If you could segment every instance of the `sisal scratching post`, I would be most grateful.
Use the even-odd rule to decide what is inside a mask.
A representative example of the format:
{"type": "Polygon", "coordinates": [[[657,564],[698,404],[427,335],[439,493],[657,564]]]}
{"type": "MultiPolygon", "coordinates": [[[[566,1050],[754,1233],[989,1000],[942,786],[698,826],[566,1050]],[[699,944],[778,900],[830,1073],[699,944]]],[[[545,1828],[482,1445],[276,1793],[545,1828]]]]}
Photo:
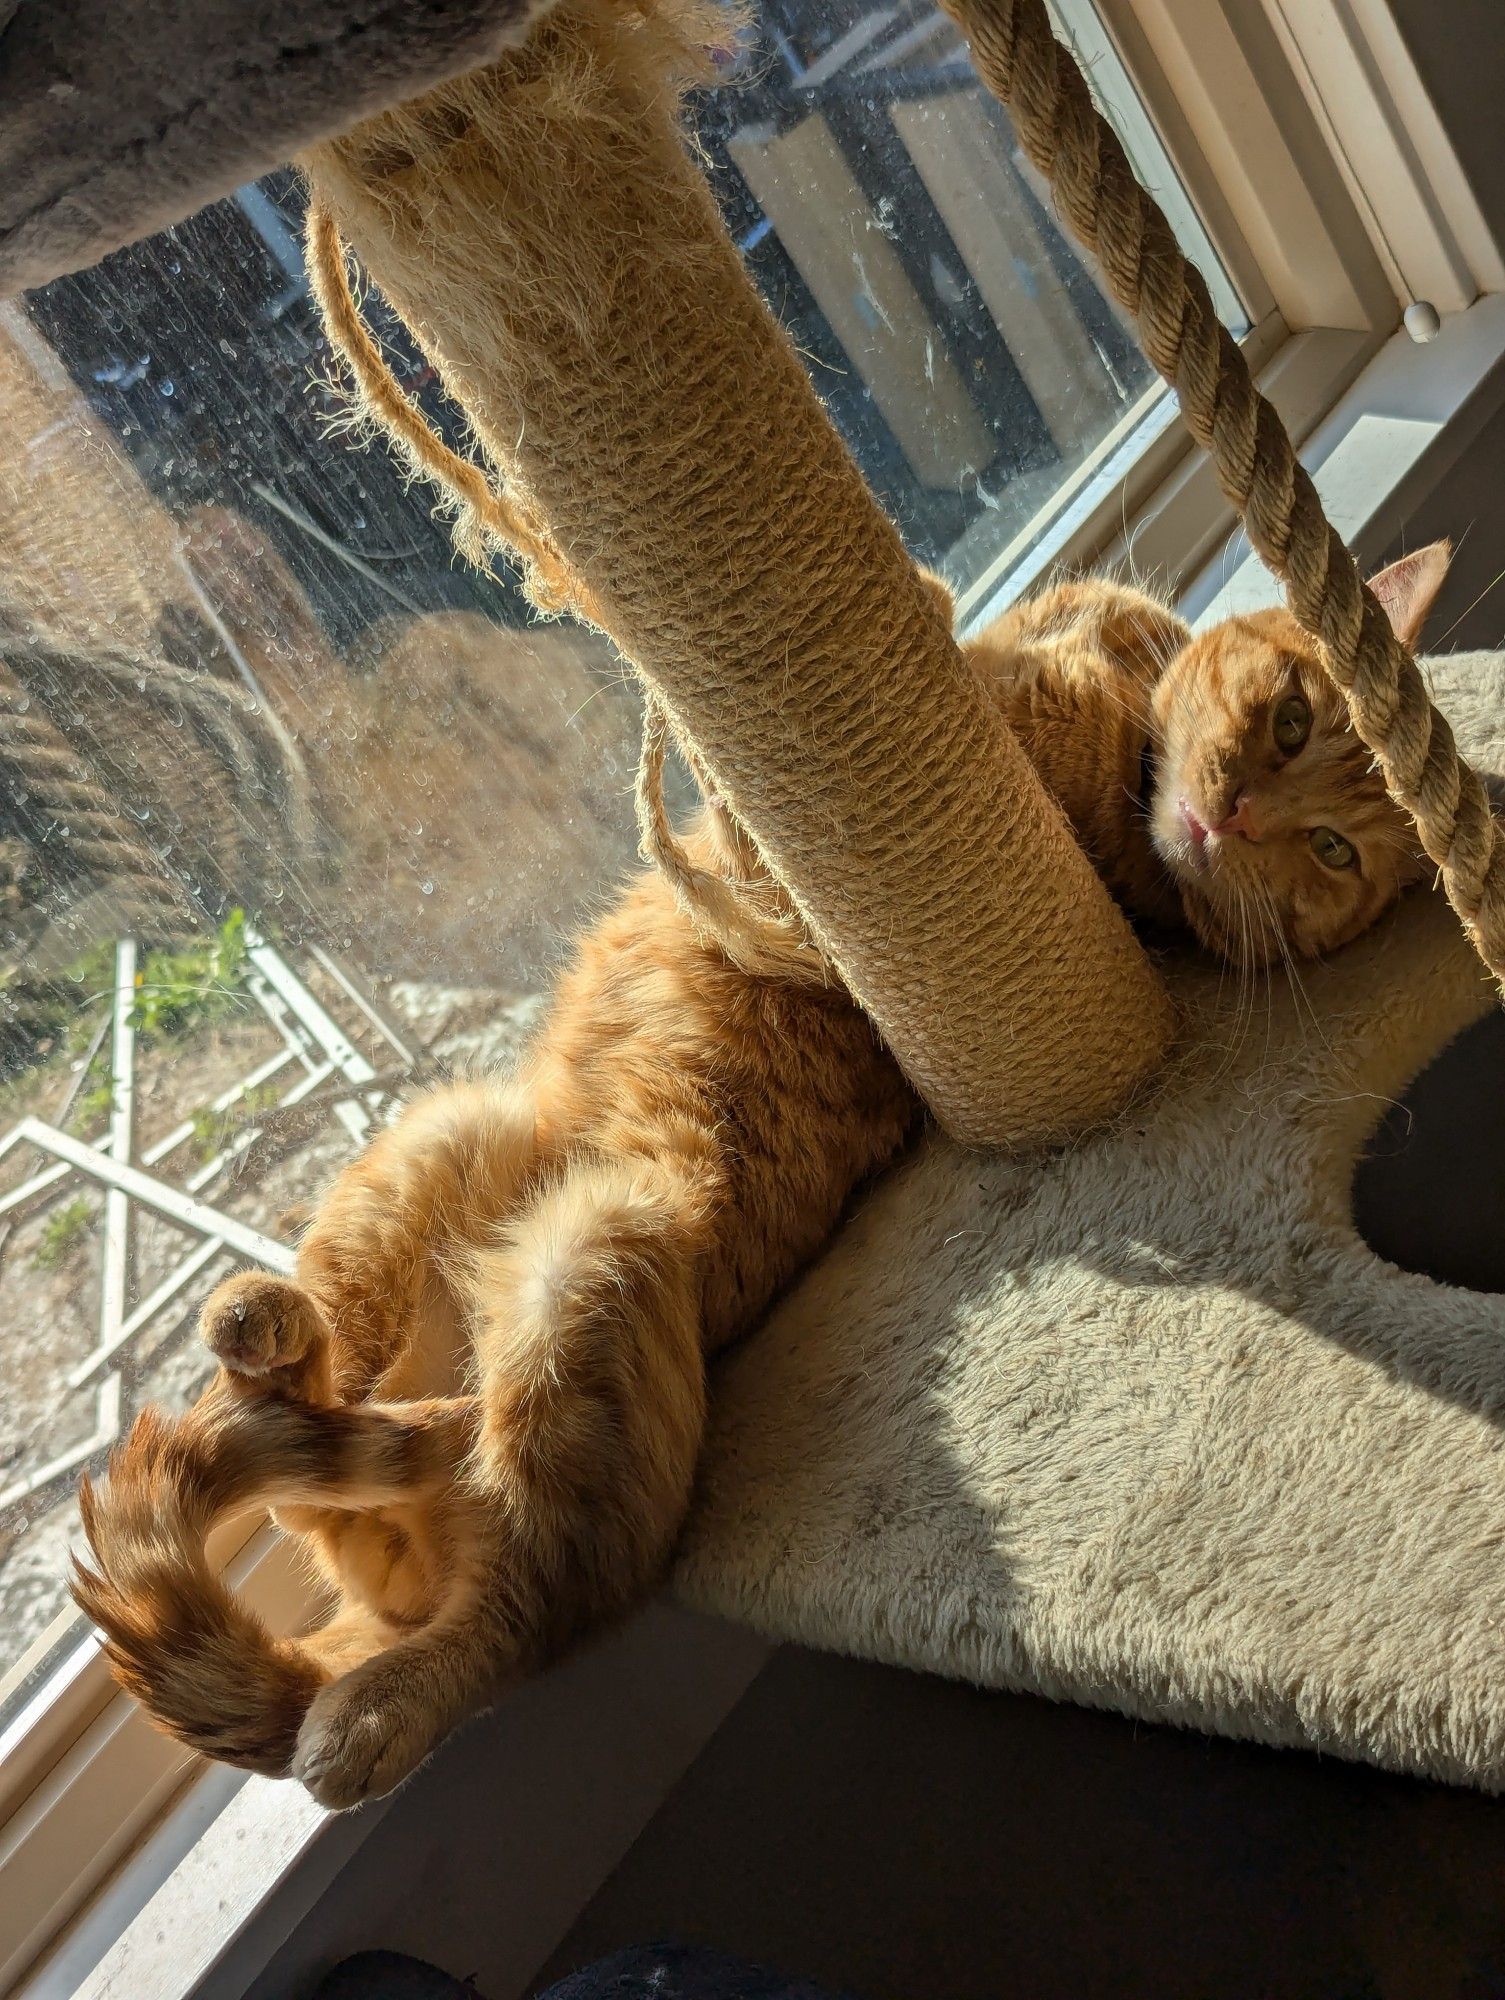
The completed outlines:
{"type": "MultiPolygon", "coordinates": [[[[462,527],[521,547],[541,602],[566,597],[615,639],[790,895],[813,938],[872,1017],[945,1129],[970,1143],[1020,1143],[1064,1134],[1111,1114],[1163,1056],[1172,1017],[1160,982],[1017,746],[962,663],[941,611],[848,458],[792,349],[754,292],[678,132],[679,97],[725,18],[603,0],[570,0],[518,51],[315,150],[305,162],[315,195],[464,407],[498,480],[482,494],[462,491],[462,527]]],[[[380,406],[371,414],[400,432],[403,412],[380,406]]]]}

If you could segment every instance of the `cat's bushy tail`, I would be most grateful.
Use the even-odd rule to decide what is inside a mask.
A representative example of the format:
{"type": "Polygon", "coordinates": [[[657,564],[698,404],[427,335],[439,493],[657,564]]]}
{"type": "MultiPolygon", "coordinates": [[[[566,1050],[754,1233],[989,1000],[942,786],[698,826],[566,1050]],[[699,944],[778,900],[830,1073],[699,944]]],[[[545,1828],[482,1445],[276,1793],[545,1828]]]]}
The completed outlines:
{"type": "Polygon", "coordinates": [[[104,1481],[79,1489],[83,1523],[97,1568],[75,1558],[71,1587],[77,1604],[100,1629],[118,1681],[169,1735],[205,1755],[266,1775],[288,1774],[301,1723],[315,1693],[331,1676],[309,1645],[278,1637],[223,1583],[206,1558],[205,1542],[217,1520],[253,1506],[306,1505],[364,1509],[410,1499],[452,1477],[473,1433],[476,1405],[468,1399],[323,1407],[265,1393],[247,1394],[217,1382],[181,1419],[148,1408],[112,1455],[104,1481]]]}

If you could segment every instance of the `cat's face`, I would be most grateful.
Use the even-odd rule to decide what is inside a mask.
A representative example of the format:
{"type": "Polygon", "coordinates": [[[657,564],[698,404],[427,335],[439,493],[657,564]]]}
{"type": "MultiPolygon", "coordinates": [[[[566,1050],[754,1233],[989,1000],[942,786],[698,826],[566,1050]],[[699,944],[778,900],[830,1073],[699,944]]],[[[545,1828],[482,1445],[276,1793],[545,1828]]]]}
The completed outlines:
{"type": "MultiPolygon", "coordinates": [[[[1410,819],[1391,799],[1349,723],[1345,705],[1323,672],[1316,646],[1289,613],[1271,610],[1228,620],[1194,639],[1167,667],[1155,686],[1156,771],[1148,818],[1155,847],[1175,882],[1187,920],[1201,941],[1236,963],[1258,966],[1282,953],[1315,957],[1362,933],[1426,867],[1410,819]]],[[[1412,644],[1445,572],[1450,551],[1438,543],[1372,579],[1399,635],[1412,644]]]]}

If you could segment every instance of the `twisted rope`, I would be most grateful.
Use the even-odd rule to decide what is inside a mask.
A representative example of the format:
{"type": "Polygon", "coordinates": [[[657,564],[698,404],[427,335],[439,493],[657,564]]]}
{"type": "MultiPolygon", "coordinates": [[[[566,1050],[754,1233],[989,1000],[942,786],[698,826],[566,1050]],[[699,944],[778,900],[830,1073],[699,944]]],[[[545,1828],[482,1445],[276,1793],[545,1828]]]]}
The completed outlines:
{"type": "Polygon", "coordinates": [[[48,664],[56,682],[59,665],[79,676],[89,672],[115,689],[124,700],[149,701],[153,706],[182,716],[202,745],[236,785],[277,813],[288,853],[301,859],[314,857],[322,840],[307,769],[294,743],[279,734],[272,719],[248,694],[156,655],[147,660],[110,649],[97,649],[81,657],[37,645],[33,657],[48,664]]]}
{"type": "MultiPolygon", "coordinates": [[[[780,895],[770,875],[760,867],[738,877],[725,876],[694,861],[672,826],[664,796],[663,777],[669,730],[667,715],[657,695],[645,685],[643,729],[635,795],[641,854],[667,878],[683,910],[700,930],[711,936],[727,957],[749,976],[791,979],[801,984],[827,985],[833,976],[793,907],[780,895]]],[[[718,800],[708,795],[707,811],[721,822],[726,845],[734,849],[743,839],[718,800]]],[[[703,794],[707,794],[706,779],[693,758],[686,759],[703,794]]]]}
{"type": "Polygon", "coordinates": [[[495,550],[523,567],[530,598],[544,612],[572,609],[589,618],[579,583],[526,498],[497,490],[483,467],[453,451],[434,430],[420,409],[404,394],[364,320],[350,282],[348,249],[331,214],[320,199],[311,195],[305,221],[305,255],[310,284],[331,343],[352,378],[366,413],[381,425],[413,475],[428,478],[451,495],[456,509],[453,540],[463,557],[482,569],[495,550]]]}
{"type": "Polygon", "coordinates": [[[6,661],[0,659],[0,762],[14,774],[12,796],[29,820],[50,824],[65,841],[73,869],[116,885],[124,916],[149,932],[175,932],[184,928],[188,913],[186,897],[99,782],[88,771],[6,661]]]}
{"type": "Polygon", "coordinates": [[[9,607],[0,606],[0,761],[15,773],[14,799],[30,821],[52,822],[65,843],[69,871],[111,884],[124,912],[147,933],[176,934],[202,920],[192,893],[135,829],[106,784],[77,753],[45,707],[48,692],[67,687],[81,693],[92,679],[106,684],[122,704],[152,706],[185,723],[229,782],[217,828],[228,879],[251,878],[266,834],[243,822],[245,800],[258,800],[276,819],[294,857],[314,855],[321,837],[306,772],[297,756],[289,759],[275,732],[248,696],[164,659],[105,647],[83,650],[50,638],[9,607]]]}
{"type": "Polygon", "coordinates": [[[980,79],[1008,110],[1024,151],[1050,182],[1064,220],[1101,265],[1114,297],[1134,318],[1145,355],[1178,394],[1185,423],[1214,464],[1223,492],[1240,514],[1251,545],[1285,588],[1293,615],[1320,641],[1327,672],[1345,697],[1355,733],[1373,753],[1389,794],[1411,815],[1425,852],[1439,868],[1446,895],[1495,980],[1505,986],[1505,849],[1481,780],[1458,753],[1448,723],[1430,699],[1420,672],[1324,511],[1279,415],[1256,388],[1243,353],[1219,321],[1203,278],[1181,251],[1162,209],[1139,183],[1119,141],[1097,108],[1073,55],[1052,35],[1044,0],[940,0],[968,40],[980,79]]]}

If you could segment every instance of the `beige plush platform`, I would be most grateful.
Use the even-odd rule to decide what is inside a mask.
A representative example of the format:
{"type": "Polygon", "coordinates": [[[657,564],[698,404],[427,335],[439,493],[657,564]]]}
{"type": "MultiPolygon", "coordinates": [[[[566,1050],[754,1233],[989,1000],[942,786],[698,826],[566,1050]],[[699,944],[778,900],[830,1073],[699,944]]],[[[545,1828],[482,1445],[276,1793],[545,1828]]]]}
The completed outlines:
{"type": "MultiPolygon", "coordinates": [[[[1491,1003],[1492,993],[1441,901],[1421,893],[1369,938],[1304,977],[1310,1013],[1280,979],[1248,1020],[1216,969],[1189,959],[1170,968],[1189,1025],[1179,1062],[1157,1095],[1116,1131],[1044,1161],[978,1157],[936,1140],[874,1191],[822,1263],[719,1374],[703,1490],[677,1573],[681,1597],[779,1636],[956,1676],[1498,1789],[1505,1786],[1505,1297],[1449,1290],[1384,1264],[1354,1234],[1348,1200],[1353,1161],[1372,1125],[1415,1072],[1491,1003]]],[[[1431,665],[1440,697],[1481,768],[1505,771],[1505,659],[1463,654],[1431,665]]],[[[1505,1223],[1505,1187],[1479,1193],[1505,1223]]]]}

